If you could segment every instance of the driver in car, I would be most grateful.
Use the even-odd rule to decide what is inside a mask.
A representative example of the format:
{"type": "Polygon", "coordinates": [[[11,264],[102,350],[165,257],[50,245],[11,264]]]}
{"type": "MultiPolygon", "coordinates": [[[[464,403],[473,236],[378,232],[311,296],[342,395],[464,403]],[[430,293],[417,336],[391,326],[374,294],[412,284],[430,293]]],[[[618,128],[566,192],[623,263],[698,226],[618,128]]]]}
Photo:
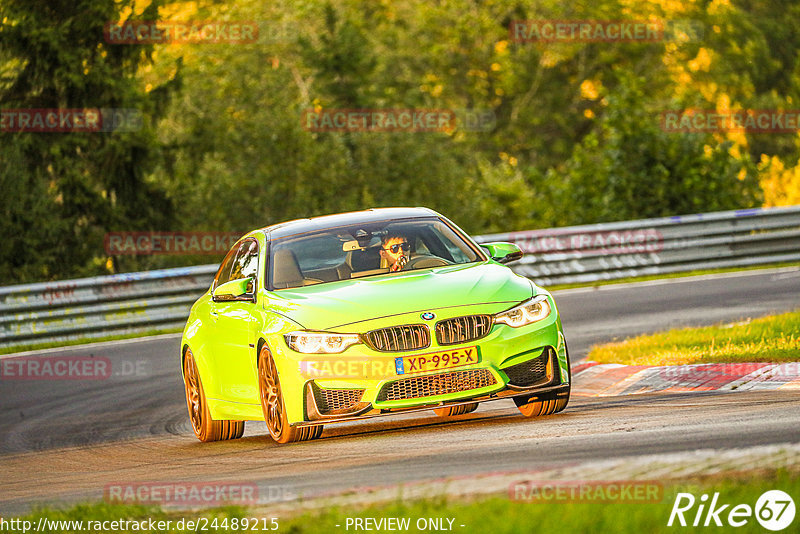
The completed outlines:
{"type": "Polygon", "coordinates": [[[406,237],[401,235],[389,233],[383,238],[380,256],[388,262],[390,272],[395,272],[401,270],[408,262],[410,255],[411,246],[406,237]]]}

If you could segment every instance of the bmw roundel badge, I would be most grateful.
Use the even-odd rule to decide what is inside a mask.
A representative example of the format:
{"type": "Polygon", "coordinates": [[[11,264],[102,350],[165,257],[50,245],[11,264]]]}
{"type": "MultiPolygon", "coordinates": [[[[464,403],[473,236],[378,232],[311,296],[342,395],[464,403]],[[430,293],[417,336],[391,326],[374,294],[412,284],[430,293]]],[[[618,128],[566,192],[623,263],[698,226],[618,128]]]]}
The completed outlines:
{"type": "Polygon", "coordinates": [[[437,316],[432,312],[425,312],[421,314],[421,318],[424,320],[432,320],[437,316]]]}

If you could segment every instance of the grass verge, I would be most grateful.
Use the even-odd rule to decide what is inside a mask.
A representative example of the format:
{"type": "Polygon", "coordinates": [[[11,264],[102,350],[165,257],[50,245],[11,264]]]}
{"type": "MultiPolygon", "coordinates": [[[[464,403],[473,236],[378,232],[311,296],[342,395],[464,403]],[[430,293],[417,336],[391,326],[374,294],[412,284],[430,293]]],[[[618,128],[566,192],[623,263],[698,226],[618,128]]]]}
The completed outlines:
{"type": "MultiPolygon", "coordinates": [[[[77,506],[68,510],[40,509],[19,520],[28,521],[35,528],[41,518],[46,519],[49,527],[38,532],[81,532],[76,525],[53,525],[52,521],[81,521],[84,533],[88,521],[138,520],[171,521],[170,528],[152,530],[148,528],[102,529],[103,532],[186,532],[191,531],[228,532],[242,530],[243,520],[258,517],[258,528],[253,528],[249,519],[247,531],[275,530],[294,534],[348,532],[365,529],[354,529],[355,518],[378,520],[391,518],[408,519],[407,528],[397,530],[412,532],[427,532],[435,530],[469,533],[516,534],[532,532],[612,532],[622,534],[648,532],[705,532],[710,529],[702,526],[708,508],[707,503],[698,528],[691,527],[704,493],[709,501],[718,493],[718,506],[729,505],[719,516],[725,532],[732,528],[726,523],[728,513],[735,505],[744,504],[754,510],[760,496],[770,490],[780,490],[800,501],[800,475],[797,471],[785,470],[689,479],[664,484],[656,502],[623,502],[618,500],[588,501],[571,501],[551,497],[525,501],[511,500],[508,495],[483,496],[470,499],[437,499],[355,507],[335,507],[321,511],[275,516],[275,524],[271,520],[272,515],[234,507],[195,512],[168,512],[158,508],[103,503],[77,506]],[[689,527],[667,526],[678,493],[690,493],[696,498],[695,505],[683,514],[689,527]],[[185,528],[190,520],[195,522],[192,528],[185,528]],[[176,528],[182,519],[184,528],[176,528]],[[431,528],[431,524],[443,527],[438,529],[431,528]]],[[[754,515],[743,518],[747,522],[736,532],[766,532],[754,515]]],[[[785,531],[794,532],[800,520],[797,516],[785,531]]],[[[23,532],[10,527],[6,524],[5,532],[23,532]]],[[[711,521],[711,530],[721,530],[711,521]]],[[[377,531],[389,530],[372,528],[377,531]]]]}
{"type": "Polygon", "coordinates": [[[586,359],[604,363],[617,363],[629,365],[678,365],[698,363],[779,362],[800,361],[800,310],[756,319],[740,323],[727,324],[705,327],[676,329],[649,335],[643,335],[621,341],[593,347],[586,359]]]}

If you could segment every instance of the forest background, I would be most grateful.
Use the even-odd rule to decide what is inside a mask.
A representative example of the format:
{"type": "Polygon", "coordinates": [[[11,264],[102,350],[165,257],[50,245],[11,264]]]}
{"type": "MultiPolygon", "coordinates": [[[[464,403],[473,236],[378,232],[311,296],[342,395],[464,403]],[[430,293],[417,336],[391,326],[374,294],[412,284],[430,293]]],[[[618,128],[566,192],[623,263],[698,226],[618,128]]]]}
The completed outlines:
{"type": "Polygon", "coordinates": [[[138,110],[142,123],[132,131],[43,133],[0,128],[0,274],[5,285],[220,261],[217,255],[109,255],[104,243],[108,232],[166,231],[243,232],[283,220],[381,206],[427,206],[445,214],[471,234],[521,230],[752,207],[800,204],[799,132],[720,130],[700,132],[672,131],[664,127],[664,113],[675,110],[792,112],[800,107],[800,3],[775,0],[652,1],[598,0],[593,2],[444,0],[214,1],[0,0],[0,110],[102,108],[138,110]],[[302,121],[306,113],[339,109],[450,109],[460,120],[444,131],[315,131],[302,121]],[[133,21],[255,23],[260,27],[256,42],[122,44],[108,41],[107,25],[133,21]],[[663,30],[658,39],[515,39],[513,21],[626,21],[656,24],[663,30]],[[475,129],[465,117],[491,117],[475,129]]]}

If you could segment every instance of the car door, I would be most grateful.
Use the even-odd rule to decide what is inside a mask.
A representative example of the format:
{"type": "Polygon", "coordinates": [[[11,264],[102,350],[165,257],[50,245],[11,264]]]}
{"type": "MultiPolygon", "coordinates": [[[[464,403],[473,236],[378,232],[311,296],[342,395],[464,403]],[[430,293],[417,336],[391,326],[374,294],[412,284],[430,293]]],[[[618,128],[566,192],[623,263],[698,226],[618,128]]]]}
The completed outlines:
{"type": "Polygon", "coordinates": [[[253,281],[247,294],[240,297],[216,296],[212,293],[210,317],[214,323],[211,343],[216,375],[219,379],[221,394],[224,400],[249,403],[258,402],[258,397],[255,360],[255,335],[258,319],[256,301],[259,267],[259,243],[253,238],[247,238],[241,242],[231,262],[230,272],[221,272],[216,281],[214,289],[226,282],[252,277],[253,281]]]}

